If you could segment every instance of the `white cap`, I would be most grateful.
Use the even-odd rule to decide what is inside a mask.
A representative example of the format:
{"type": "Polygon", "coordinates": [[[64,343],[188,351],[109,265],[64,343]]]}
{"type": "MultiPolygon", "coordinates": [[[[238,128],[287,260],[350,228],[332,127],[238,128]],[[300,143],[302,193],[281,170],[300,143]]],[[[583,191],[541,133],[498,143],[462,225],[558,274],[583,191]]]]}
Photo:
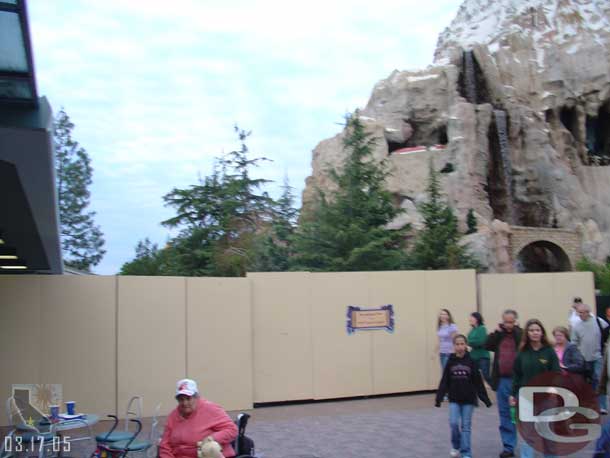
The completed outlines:
{"type": "Polygon", "coordinates": [[[176,396],[182,395],[191,396],[198,394],[198,389],[197,384],[194,380],[188,379],[182,379],[177,382],[176,389],[176,396]]]}

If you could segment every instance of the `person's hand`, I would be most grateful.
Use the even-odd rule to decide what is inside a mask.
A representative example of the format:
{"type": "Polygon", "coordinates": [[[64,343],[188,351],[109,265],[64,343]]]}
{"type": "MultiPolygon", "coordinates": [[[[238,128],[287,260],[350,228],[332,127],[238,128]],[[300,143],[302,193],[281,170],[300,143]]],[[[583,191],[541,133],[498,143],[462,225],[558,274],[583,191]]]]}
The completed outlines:
{"type": "Polygon", "coordinates": [[[509,404],[511,407],[515,407],[517,403],[516,400],[516,398],[514,396],[510,396],[509,399],[509,404]]]}
{"type": "Polygon", "coordinates": [[[495,330],[497,332],[503,332],[504,328],[503,323],[499,323],[495,330]]]}

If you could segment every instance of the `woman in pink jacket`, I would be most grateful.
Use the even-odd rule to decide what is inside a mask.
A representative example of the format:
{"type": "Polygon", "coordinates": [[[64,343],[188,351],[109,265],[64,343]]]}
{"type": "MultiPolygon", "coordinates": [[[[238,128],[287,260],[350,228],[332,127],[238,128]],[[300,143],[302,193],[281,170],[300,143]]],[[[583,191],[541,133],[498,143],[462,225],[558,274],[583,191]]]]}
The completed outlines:
{"type": "Polygon", "coordinates": [[[177,382],[176,397],[179,405],[168,416],[163,435],[159,447],[159,458],[197,458],[197,443],[210,435],[221,445],[223,455],[227,458],[236,456],[231,444],[237,435],[237,428],[235,424],[227,414],[220,406],[200,397],[196,382],[189,379],[184,379],[177,382]]]}

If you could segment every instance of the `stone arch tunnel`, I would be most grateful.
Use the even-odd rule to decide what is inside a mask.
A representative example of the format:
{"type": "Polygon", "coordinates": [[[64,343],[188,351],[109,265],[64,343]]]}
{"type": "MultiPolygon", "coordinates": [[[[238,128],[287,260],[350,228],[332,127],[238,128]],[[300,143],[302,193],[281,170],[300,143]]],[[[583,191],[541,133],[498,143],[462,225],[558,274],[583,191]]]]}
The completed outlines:
{"type": "Polygon", "coordinates": [[[563,229],[512,226],[510,243],[512,260],[515,272],[557,272],[574,270],[576,263],[582,256],[580,237],[577,232],[563,229]]]}

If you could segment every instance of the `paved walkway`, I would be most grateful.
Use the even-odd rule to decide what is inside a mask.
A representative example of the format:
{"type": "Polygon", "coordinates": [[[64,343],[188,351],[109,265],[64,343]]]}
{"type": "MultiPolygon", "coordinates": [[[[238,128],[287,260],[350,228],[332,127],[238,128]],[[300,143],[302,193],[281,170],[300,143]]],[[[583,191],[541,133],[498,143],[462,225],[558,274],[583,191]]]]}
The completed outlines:
{"type": "MultiPolygon", "coordinates": [[[[443,458],[449,456],[450,444],[447,403],[440,408],[434,408],[434,395],[417,395],[260,408],[252,411],[252,420],[247,433],[255,440],[257,451],[263,453],[265,458],[381,458],[443,458]]],[[[472,436],[473,458],[496,458],[502,450],[499,436],[497,408],[495,404],[489,409],[482,405],[474,411],[472,436]]],[[[589,448],[571,456],[581,458],[593,456],[589,448]]]]}
{"type": "MultiPolygon", "coordinates": [[[[259,454],[266,458],[447,458],[450,447],[447,404],[439,408],[434,408],[434,397],[430,394],[422,394],[355,400],[326,402],[259,408],[249,411],[252,416],[246,433],[254,439],[259,454]]],[[[501,450],[498,429],[498,415],[495,403],[489,410],[482,405],[474,413],[472,440],[474,458],[496,458],[501,450]]],[[[69,455],[75,457],[89,457],[90,444],[75,448],[69,455]]],[[[592,447],[571,456],[575,458],[592,458],[592,447]]],[[[110,422],[101,422],[96,425],[96,432],[106,431],[110,426],[110,422]]],[[[150,429],[150,419],[146,419],[143,434],[145,438],[150,429]]],[[[239,412],[230,412],[233,419],[239,412]]]]}

